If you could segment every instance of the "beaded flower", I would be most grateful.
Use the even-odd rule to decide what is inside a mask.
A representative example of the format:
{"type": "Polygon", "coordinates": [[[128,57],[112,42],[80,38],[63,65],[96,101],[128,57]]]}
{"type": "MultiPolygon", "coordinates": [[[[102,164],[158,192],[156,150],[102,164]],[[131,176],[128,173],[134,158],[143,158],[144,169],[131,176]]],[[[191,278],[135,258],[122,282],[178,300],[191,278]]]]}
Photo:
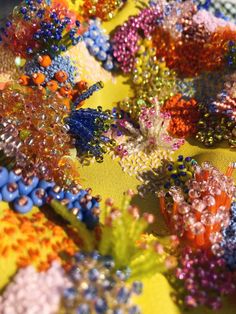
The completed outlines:
{"type": "MultiPolygon", "coordinates": [[[[1,110],[1,151],[5,153],[6,158],[11,160],[18,166],[24,168],[25,172],[29,172],[44,178],[52,178],[60,184],[62,182],[70,184],[74,180],[78,180],[78,172],[77,177],[71,178],[69,172],[63,171],[63,164],[59,165],[64,156],[70,156],[71,142],[70,136],[67,133],[68,129],[64,122],[64,118],[68,113],[68,111],[60,99],[53,94],[43,95],[41,91],[24,88],[16,89],[10,87],[1,92],[0,96],[1,110]],[[70,176],[65,177],[65,173],[70,176]]],[[[64,169],[71,166],[64,163],[64,169]]]]}
{"type": "Polygon", "coordinates": [[[232,201],[235,196],[235,186],[232,178],[231,178],[235,165],[231,164],[227,170],[226,175],[221,174],[218,169],[214,168],[209,162],[205,162],[200,166],[195,163],[194,170],[194,175],[192,179],[186,181],[184,189],[175,186],[171,186],[165,200],[165,193],[160,193],[160,203],[162,212],[172,232],[176,233],[193,247],[208,248],[216,255],[222,255],[222,251],[220,243],[222,240],[222,229],[228,226],[230,218],[230,209],[232,201]],[[167,198],[171,195],[171,199],[167,198]]]}
{"type": "Polygon", "coordinates": [[[142,283],[136,281],[130,286],[126,285],[125,282],[129,276],[127,273],[120,271],[116,271],[114,262],[111,257],[103,257],[96,251],[90,254],[76,253],[74,257],[74,261],[69,277],[72,283],[72,286],[64,290],[61,306],[61,313],[75,313],[79,314],[86,313],[107,313],[108,311],[112,313],[128,313],[137,314],[141,313],[139,308],[131,302],[131,296],[142,294],[142,283]]]}
{"type": "Polygon", "coordinates": [[[58,313],[60,306],[61,297],[65,288],[71,287],[71,283],[62,267],[58,263],[54,262],[48,271],[39,273],[31,266],[20,269],[17,274],[13,279],[13,280],[7,287],[2,296],[0,296],[0,312],[3,314],[13,313],[18,314],[23,314],[38,313],[49,314],[58,313]]]}
{"type": "Polygon", "coordinates": [[[25,267],[32,265],[41,271],[47,270],[51,265],[53,261],[57,260],[61,262],[63,266],[67,266],[68,262],[63,259],[63,254],[69,256],[74,255],[80,245],[80,241],[77,234],[69,227],[65,226],[59,226],[58,223],[48,219],[48,217],[55,219],[55,217],[51,215],[53,211],[47,211],[47,217],[41,212],[35,212],[28,217],[17,213],[11,210],[5,202],[5,204],[1,213],[1,222],[0,231],[4,236],[0,243],[0,250],[1,254],[0,267],[7,270],[2,275],[2,280],[7,280],[9,275],[9,270],[5,268],[10,258],[13,271],[18,267],[25,267]]]}
{"type": "Polygon", "coordinates": [[[130,121],[126,120],[121,120],[117,122],[123,134],[123,135],[115,139],[119,142],[119,146],[116,149],[116,153],[121,156],[121,161],[120,161],[122,168],[131,174],[137,174],[151,168],[156,168],[159,166],[162,159],[168,159],[172,151],[177,150],[184,143],[184,139],[176,139],[169,135],[168,131],[167,131],[170,120],[170,116],[167,114],[162,114],[160,111],[158,101],[154,99],[152,108],[142,107],[137,126],[130,121]]]}
{"type": "Polygon", "coordinates": [[[145,8],[138,14],[140,15],[130,17],[128,21],[116,30],[111,40],[113,52],[114,57],[121,69],[125,73],[129,73],[133,70],[135,62],[135,56],[139,49],[138,43],[140,39],[149,37],[157,26],[159,21],[162,17],[160,10],[155,7],[151,7],[149,8],[145,8]]]}
{"type": "Polygon", "coordinates": [[[112,19],[120,8],[123,6],[126,1],[127,0],[102,0],[98,1],[94,0],[85,0],[82,7],[83,13],[85,17],[97,17],[104,21],[112,19]]]}
{"type": "Polygon", "coordinates": [[[114,67],[112,52],[109,36],[105,34],[105,32],[102,28],[101,23],[98,19],[94,19],[89,21],[89,25],[88,29],[83,35],[84,40],[89,51],[91,55],[93,55],[97,60],[101,62],[104,68],[108,71],[113,71],[114,67]]]}
{"type": "Polygon", "coordinates": [[[174,271],[177,279],[177,283],[173,278],[174,286],[176,289],[178,304],[183,307],[191,308],[195,308],[199,306],[206,306],[214,310],[221,308],[224,296],[233,295],[236,287],[234,282],[233,275],[227,270],[224,259],[210,255],[205,251],[199,249],[195,252],[190,248],[185,248],[182,253],[179,260],[179,267],[174,271]]]}
{"type": "Polygon", "coordinates": [[[197,131],[197,123],[200,117],[200,114],[198,108],[198,102],[194,99],[185,100],[181,94],[177,94],[166,101],[162,107],[161,110],[162,113],[169,113],[171,117],[171,120],[169,124],[168,131],[171,135],[182,138],[186,138],[196,133],[197,131]]]}
{"type": "Polygon", "coordinates": [[[24,178],[22,175],[23,170],[19,168],[9,171],[4,167],[0,167],[0,200],[10,203],[12,203],[13,209],[17,212],[23,214],[30,212],[32,210],[33,206],[40,207],[50,202],[54,199],[59,201],[67,207],[68,211],[72,212],[78,220],[84,223],[89,229],[93,229],[97,225],[99,221],[98,217],[100,213],[99,204],[100,199],[99,196],[95,197],[91,195],[91,189],[84,190],[79,187],[81,186],[75,186],[69,190],[64,189],[57,185],[52,181],[39,180],[39,177],[33,176],[24,178]]]}

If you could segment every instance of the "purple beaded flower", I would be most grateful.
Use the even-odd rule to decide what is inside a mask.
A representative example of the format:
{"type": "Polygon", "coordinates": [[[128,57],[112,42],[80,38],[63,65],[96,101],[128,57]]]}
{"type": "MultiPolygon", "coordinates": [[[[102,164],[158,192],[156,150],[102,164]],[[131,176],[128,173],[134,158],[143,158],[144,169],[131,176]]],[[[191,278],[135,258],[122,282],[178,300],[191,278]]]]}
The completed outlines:
{"type": "Polygon", "coordinates": [[[158,8],[154,7],[146,8],[141,11],[139,15],[130,17],[129,20],[120,27],[118,29],[115,33],[112,39],[113,55],[116,60],[120,66],[121,70],[126,73],[131,72],[134,66],[135,56],[139,48],[138,41],[142,37],[146,38],[150,36],[157,26],[159,21],[162,19],[162,14],[158,8]]]}
{"type": "Polygon", "coordinates": [[[200,306],[206,306],[214,310],[216,310],[220,308],[222,304],[222,297],[234,293],[236,288],[233,279],[233,274],[227,270],[224,259],[211,255],[205,251],[201,250],[194,250],[187,248],[182,253],[179,262],[179,266],[174,273],[176,278],[179,285],[179,293],[181,289],[181,297],[186,307],[194,308],[200,306]]]}

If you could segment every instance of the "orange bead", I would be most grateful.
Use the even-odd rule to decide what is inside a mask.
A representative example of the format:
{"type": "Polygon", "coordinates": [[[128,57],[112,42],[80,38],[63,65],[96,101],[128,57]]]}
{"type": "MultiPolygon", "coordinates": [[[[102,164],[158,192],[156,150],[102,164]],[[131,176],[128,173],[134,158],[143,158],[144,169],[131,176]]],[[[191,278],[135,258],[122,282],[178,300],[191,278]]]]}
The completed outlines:
{"type": "Polygon", "coordinates": [[[40,56],[38,57],[38,61],[40,65],[40,66],[44,67],[48,67],[50,66],[52,62],[51,58],[47,55],[42,55],[44,56],[40,56]]]}
{"type": "Polygon", "coordinates": [[[19,78],[19,83],[24,86],[28,86],[30,82],[30,77],[26,75],[21,75],[20,80],[19,78]]]}
{"type": "Polygon", "coordinates": [[[63,86],[65,87],[61,87],[59,90],[60,95],[64,97],[70,97],[71,93],[71,89],[69,87],[63,86]]]}
{"type": "Polygon", "coordinates": [[[88,83],[85,81],[80,81],[76,83],[76,89],[77,87],[79,91],[83,91],[87,89],[88,87],[88,83]]]}
{"type": "Polygon", "coordinates": [[[33,74],[33,78],[32,76],[33,81],[36,85],[40,85],[44,83],[45,81],[45,75],[42,73],[37,73],[33,74]]]}
{"type": "Polygon", "coordinates": [[[47,83],[47,87],[50,91],[55,92],[57,91],[59,87],[57,81],[53,80],[52,80],[47,83]]]}
{"type": "Polygon", "coordinates": [[[59,71],[55,74],[55,78],[58,82],[62,83],[65,82],[68,78],[68,74],[64,71],[59,71]]]}

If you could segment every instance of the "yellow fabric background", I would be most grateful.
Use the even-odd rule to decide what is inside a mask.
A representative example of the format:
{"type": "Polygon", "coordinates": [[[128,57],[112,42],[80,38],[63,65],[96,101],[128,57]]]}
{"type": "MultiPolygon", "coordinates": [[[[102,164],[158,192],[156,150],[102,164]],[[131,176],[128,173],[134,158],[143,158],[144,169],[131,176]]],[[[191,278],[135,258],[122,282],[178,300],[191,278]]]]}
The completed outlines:
{"type": "MultiPolygon", "coordinates": [[[[87,167],[81,167],[80,171],[83,187],[91,187],[93,190],[93,194],[100,194],[104,200],[108,197],[112,197],[118,206],[121,202],[123,193],[131,188],[135,190],[139,183],[135,178],[123,173],[117,161],[112,161],[108,155],[102,164],[95,163],[87,167]]],[[[170,297],[170,286],[164,277],[158,274],[154,277],[144,281],[145,286],[143,295],[136,300],[140,305],[144,314],[180,314],[180,310],[175,306],[170,297]]],[[[199,161],[211,160],[220,170],[224,171],[229,163],[233,161],[235,157],[235,152],[225,148],[209,149],[201,148],[194,144],[190,144],[186,143],[177,154],[182,154],[192,156],[199,161]]],[[[125,83],[126,79],[122,77],[118,77],[115,83],[106,83],[104,89],[92,97],[86,104],[86,106],[96,107],[100,105],[105,109],[110,108],[118,101],[132,94],[129,86],[125,83]]],[[[153,227],[153,231],[162,234],[164,226],[162,220],[158,213],[158,200],[153,196],[149,196],[143,200],[137,196],[133,202],[137,203],[142,211],[148,211],[153,213],[157,216],[157,220],[153,227]]],[[[118,25],[124,22],[129,15],[138,11],[135,7],[136,1],[132,0],[128,0],[125,8],[111,21],[103,24],[109,33],[112,30],[118,25]]],[[[0,260],[0,288],[4,286],[11,275],[16,271],[13,257],[2,263],[0,260]]],[[[227,302],[222,310],[217,313],[225,314],[236,314],[236,303],[232,300],[227,302]]],[[[212,311],[200,308],[190,313],[201,314],[213,313],[212,311]]],[[[2,210],[6,206],[2,203],[0,207],[2,210]]]]}

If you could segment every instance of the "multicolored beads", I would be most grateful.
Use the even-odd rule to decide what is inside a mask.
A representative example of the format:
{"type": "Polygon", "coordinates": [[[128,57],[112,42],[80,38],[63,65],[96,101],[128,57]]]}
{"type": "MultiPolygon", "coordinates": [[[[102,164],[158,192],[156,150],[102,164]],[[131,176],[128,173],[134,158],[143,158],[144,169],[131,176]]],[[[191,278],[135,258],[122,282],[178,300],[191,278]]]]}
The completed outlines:
{"type": "Polygon", "coordinates": [[[1,144],[1,151],[3,151],[6,157],[14,160],[16,165],[25,169],[25,171],[33,173],[41,178],[52,179],[61,184],[64,182],[70,185],[73,181],[78,182],[78,174],[73,178],[70,176],[75,174],[67,172],[66,169],[71,168],[71,162],[62,166],[61,162],[64,156],[70,156],[71,142],[70,136],[67,134],[68,130],[64,122],[64,117],[68,114],[68,110],[63,103],[63,99],[58,98],[52,92],[45,95],[38,89],[35,90],[24,87],[17,89],[10,87],[0,93],[1,107],[1,128],[0,132],[1,144]]]}
{"type": "Polygon", "coordinates": [[[64,291],[63,296],[61,313],[81,314],[84,313],[107,313],[108,310],[112,313],[125,313],[140,314],[141,312],[137,305],[132,304],[130,299],[132,295],[138,295],[142,293],[142,283],[138,282],[134,282],[131,287],[125,285],[125,282],[128,277],[127,273],[117,270],[115,270],[113,261],[111,257],[102,257],[97,251],[90,254],[76,253],[74,257],[74,264],[70,272],[70,278],[72,282],[72,286],[64,291]]]}

